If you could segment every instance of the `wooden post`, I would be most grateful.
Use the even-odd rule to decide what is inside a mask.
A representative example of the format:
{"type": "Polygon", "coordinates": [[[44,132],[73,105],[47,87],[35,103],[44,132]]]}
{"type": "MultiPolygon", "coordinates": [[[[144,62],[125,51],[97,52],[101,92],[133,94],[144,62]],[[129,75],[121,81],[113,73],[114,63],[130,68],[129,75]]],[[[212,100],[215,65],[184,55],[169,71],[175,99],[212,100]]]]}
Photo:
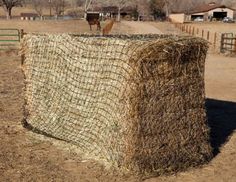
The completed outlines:
{"type": "Polygon", "coordinates": [[[216,47],[217,35],[216,31],[214,34],[214,50],[216,47]]]}
{"type": "Polygon", "coordinates": [[[195,28],[193,26],[192,33],[193,37],[195,34],[195,28]]]}
{"type": "Polygon", "coordinates": [[[201,33],[203,39],[204,35],[204,30],[202,28],[202,35],[201,33]]]}
{"type": "Polygon", "coordinates": [[[221,34],[221,43],[220,52],[223,53],[224,51],[224,34],[221,34]]]}
{"type": "Polygon", "coordinates": [[[25,34],[23,29],[21,29],[20,32],[20,38],[23,39],[24,35],[25,34]]]}
{"type": "Polygon", "coordinates": [[[234,51],[236,54],[236,37],[234,40],[234,51]]]}
{"type": "Polygon", "coordinates": [[[207,40],[209,41],[210,36],[210,32],[208,30],[207,32],[207,40]]]}
{"type": "MultiPolygon", "coordinates": [[[[21,53],[21,65],[25,64],[24,63],[25,57],[24,53],[21,53]]],[[[20,32],[20,39],[23,39],[24,38],[24,34],[25,34],[23,29],[21,29],[20,32]]]]}
{"type": "Polygon", "coordinates": [[[199,33],[199,28],[197,28],[197,36],[199,33]]]}

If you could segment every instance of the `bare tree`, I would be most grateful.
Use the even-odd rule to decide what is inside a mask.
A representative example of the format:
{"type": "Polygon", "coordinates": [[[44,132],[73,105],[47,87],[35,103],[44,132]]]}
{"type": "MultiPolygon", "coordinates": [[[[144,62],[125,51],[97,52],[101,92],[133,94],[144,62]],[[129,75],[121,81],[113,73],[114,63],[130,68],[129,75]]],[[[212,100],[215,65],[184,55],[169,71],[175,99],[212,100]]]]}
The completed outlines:
{"type": "Polygon", "coordinates": [[[58,18],[58,16],[62,15],[64,13],[66,4],[65,0],[51,0],[51,4],[53,9],[54,9],[56,18],[58,18]]]}
{"type": "Polygon", "coordinates": [[[67,1],[70,5],[72,8],[80,7],[84,5],[85,1],[86,0],[67,0],[67,1]]]}
{"type": "Polygon", "coordinates": [[[87,17],[87,12],[89,9],[93,1],[94,0],[85,0],[84,5],[84,11],[85,13],[84,16],[85,21],[87,17]]]}
{"type": "Polygon", "coordinates": [[[112,0],[111,3],[112,1],[113,5],[117,6],[118,10],[118,14],[117,19],[118,23],[121,19],[121,10],[126,7],[132,4],[130,3],[133,1],[121,0],[112,0]]]}
{"type": "Polygon", "coordinates": [[[154,16],[154,18],[163,18],[165,16],[165,12],[164,8],[165,4],[164,0],[150,0],[150,10],[151,12],[154,16]]]}
{"type": "Polygon", "coordinates": [[[188,9],[189,5],[189,2],[192,2],[192,0],[150,0],[150,3],[151,11],[155,13],[156,11],[156,13],[160,13],[160,14],[164,13],[167,18],[169,15],[173,10],[174,9],[179,9],[179,7],[182,8],[187,6],[188,9]],[[187,3],[185,2],[183,1],[187,1],[187,3]]]}
{"type": "Polygon", "coordinates": [[[206,0],[200,0],[196,1],[192,0],[175,0],[175,2],[171,5],[170,9],[175,11],[178,12],[188,12],[192,10],[193,8],[198,7],[198,6],[206,3],[206,0]]]}
{"type": "Polygon", "coordinates": [[[76,6],[77,6],[81,7],[84,3],[84,0],[76,0],[76,6]]]}
{"type": "Polygon", "coordinates": [[[47,0],[32,0],[32,3],[33,7],[39,16],[40,16],[41,20],[43,19],[43,9],[47,6],[48,2],[47,0]]]}
{"type": "Polygon", "coordinates": [[[138,15],[138,20],[140,20],[140,16],[145,16],[150,15],[150,8],[149,1],[145,0],[136,0],[136,2],[134,2],[137,9],[138,15]]]}
{"type": "MultiPolygon", "coordinates": [[[[166,17],[168,17],[172,10],[172,7],[175,6],[176,6],[177,2],[176,4],[177,0],[158,0],[163,2],[160,3],[162,3],[164,12],[165,12],[166,17]]],[[[188,0],[190,1],[192,0],[188,0]]]]}
{"type": "Polygon", "coordinates": [[[6,18],[9,19],[11,19],[12,13],[12,8],[18,6],[22,6],[22,0],[0,0],[0,4],[3,8],[6,14],[6,18]]]}
{"type": "Polygon", "coordinates": [[[100,0],[101,2],[101,4],[109,6],[113,6],[117,7],[117,21],[120,21],[121,19],[121,10],[126,7],[129,6],[134,5],[136,4],[136,0],[100,0]]]}

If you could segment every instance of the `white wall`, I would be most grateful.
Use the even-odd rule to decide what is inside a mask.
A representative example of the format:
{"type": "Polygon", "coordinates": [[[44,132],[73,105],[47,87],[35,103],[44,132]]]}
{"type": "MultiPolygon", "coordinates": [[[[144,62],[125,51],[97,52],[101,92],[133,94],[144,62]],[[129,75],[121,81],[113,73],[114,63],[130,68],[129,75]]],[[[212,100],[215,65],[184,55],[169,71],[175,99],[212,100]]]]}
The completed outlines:
{"type": "Polygon", "coordinates": [[[216,12],[227,12],[227,17],[233,18],[234,12],[233,10],[226,8],[218,8],[214,9],[208,12],[209,17],[210,16],[213,16],[213,13],[216,12]]]}
{"type": "Polygon", "coordinates": [[[204,16],[206,14],[204,13],[196,13],[191,15],[200,15],[204,16]]]}
{"type": "Polygon", "coordinates": [[[184,23],[185,21],[185,14],[183,13],[179,13],[181,14],[170,14],[169,17],[170,20],[175,23],[184,23]]]}

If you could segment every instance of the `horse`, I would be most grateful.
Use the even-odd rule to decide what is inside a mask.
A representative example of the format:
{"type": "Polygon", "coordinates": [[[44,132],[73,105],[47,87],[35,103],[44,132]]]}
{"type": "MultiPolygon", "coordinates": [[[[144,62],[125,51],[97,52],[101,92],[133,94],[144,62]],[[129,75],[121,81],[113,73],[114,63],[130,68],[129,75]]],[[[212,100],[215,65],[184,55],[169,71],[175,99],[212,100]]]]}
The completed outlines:
{"type": "Polygon", "coordinates": [[[97,25],[97,30],[101,31],[99,30],[101,30],[100,18],[100,14],[97,12],[88,12],[87,15],[86,19],[90,27],[90,31],[92,31],[92,25],[97,25]]]}
{"type": "Polygon", "coordinates": [[[100,31],[101,29],[101,25],[99,19],[94,19],[96,18],[92,19],[87,19],[88,23],[90,27],[90,31],[92,31],[92,25],[97,25],[97,30],[100,31]]]}
{"type": "Polygon", "coordinates": [[[114,20],[113,18],[109,23],[106,24],[102,31],[103,36],[104,35],[108,35],[112,29],[113,26],[115,21],[114,20]]]}

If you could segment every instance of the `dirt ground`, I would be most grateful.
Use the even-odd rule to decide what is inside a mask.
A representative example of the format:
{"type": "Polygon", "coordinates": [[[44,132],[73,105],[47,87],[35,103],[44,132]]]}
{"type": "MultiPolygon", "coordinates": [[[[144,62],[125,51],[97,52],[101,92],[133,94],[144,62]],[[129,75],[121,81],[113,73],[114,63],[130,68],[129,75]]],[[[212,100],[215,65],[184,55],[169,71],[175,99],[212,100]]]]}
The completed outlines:
{"type": "MultiPolygon", "coordinates": [[[[90,31],[87,21],[81,20],[57,20],[53,21],[49,20],[41,21],[30,21],[14,20],[8,21],[10,20],[0,20],[0,27],[3,28],[8,28],[22,29],[27,33],[77,33],[75,34],[85,33],[89,34],[94,33],[100,33],[96,31],[97,26],[92,26],[93,31],[90,31]]],[[[101,22],[101,26],[103,27],[106,23],[107,22],[101,22]]]]}
{"type": "MultiPolygon", "coordinates": [[[[21,124],[23,118],[24,90],[24,78],[21,70],[20,59],[16,52],[12,51],[0,52],[0,147],[0,181],[7,182],[24,181],[66,181],[70,182],[79,181],[102,181],[138,181],[142,180],[132,176],[120,175],[116,172],[107,171],[104,166],[90,160],[83,160],[76,149],[76,146],[72,146],[59,141],[35,134],[23,128],[21,124]]],[[[236,58],[226,57],[221,55],[209,54],[206,63],[206,76],[205,76],[207,101],[206,105],[211,131],[211,142],[215,156],[210,163],[198,168],[190,169],[185,172],[170,176],[164,176],[145,180],[148,182],[165,182],[163,181],[200,182],[207,181],[232,182],[236,181],[236,111],[236,58]]],[[[134,25],[129,26],[122,24],[114,26],[114,32],[119,32],[133,33],[138,31],[132,28],[134,25]]],[[[170,27],[160,23],[157,29],[165,34],[167,31],[175,31],[170,27]]],[[[142,33],[149,33],[149,29],[144,29],[142,33]]]]}
{"type": "Polygon", "coordinates": [[[192,23],[190,24],[201,29],[203,29],[208,30],[212,32],[223,33],[236,33],[236,23],[231,23],[215,22],[200,22],[198,23],[194,22],[196,23],[192,23]]]}

